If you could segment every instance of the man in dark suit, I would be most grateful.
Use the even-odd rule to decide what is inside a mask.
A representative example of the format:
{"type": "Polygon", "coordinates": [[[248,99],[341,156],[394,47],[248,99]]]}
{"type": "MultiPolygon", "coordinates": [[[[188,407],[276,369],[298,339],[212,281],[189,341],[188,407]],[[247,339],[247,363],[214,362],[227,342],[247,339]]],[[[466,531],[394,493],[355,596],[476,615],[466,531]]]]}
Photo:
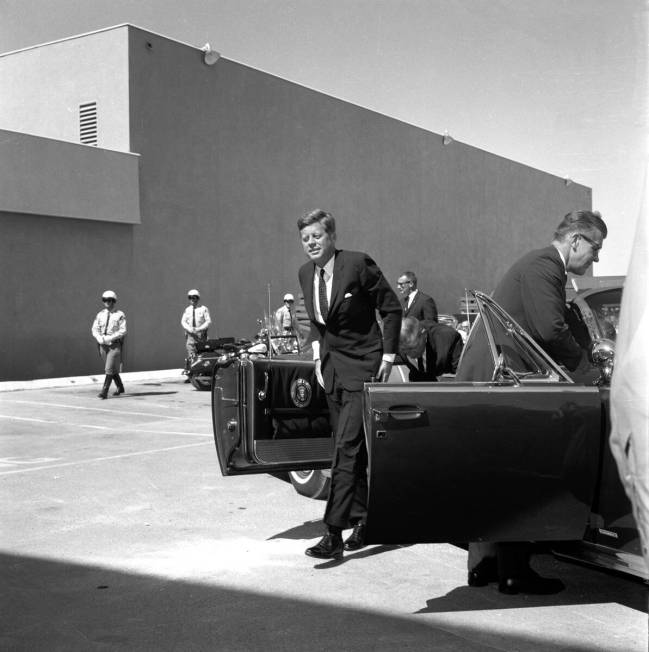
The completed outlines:
{"type": "Polygon", "coordinates": [[[403,317],[399,342],[399,355],[401,360],[409,369],[409,382],[434,382],[443,374],[456,372],[463,346],[462,338],[458,331],[444,324],[424,320],[420,321],[412,316],[403,317]]]}
{"type": "Polygon", "coordinates": [[[435,302],[430,296],[418,290],[417,285],[417,276],[411,271],[406,271],[397,279],[397,287],[401,295],[404,310],[403,317],[412,316],[419,320],[427,320],[437,322],[438,314],[435,302]]]}
{"type": "MultiPolygon", "coordinates": [[[[506,272],[493,294],[494,300],[512,316],[554,360],[572,371],[588,366],[587,356],[572,335],[565,318],[566,302],[565,286],[568,272],[582,276],[593,262],[598,262],[598,254],[607,235],[607,228],[599,213],[588,211],[574,211],[566,215],[557,227],[550,246],[526,254],[506,272]]],[[[509,594],[523,593],[540,594],[555,593],[565,588],[560,580],[539,577],[529,566],[529,545],[524,543],[469,543],[468,582],[469,586],[483,586],[491,581],[499,581],[499,591],[509,594]]],[[[492,379],[495,363],[483,329],[479,324],[467,342],[461,364],[456,375],[456,380],[487,381],[492,379]]]]}
{"type": "Polygon", "coordinates": [[[321,210],[315,210],[301,217],[297,222],[303,247],[309,261],[299,269],[299,279],[311,325],[316,375],[326,394],[335,441],[330,490],[324,516],[327,532],[316,545],[305,550],[308,556],[320,558],[335,558],[341,556],[343,549],[354,550],[363,548],[367,497],[367,453],[363,431],[362,394],[363,384],[375,378],[378,382],[387,382],[397,349],[402,311],[398,298],[374,261],[365,253],[335,249],[336,233],[333,215],[321,210]],[[353,527],[352,535],[342,544],[342,529],[353,527]],[[382,333],[376,318],[377,310],[384,324],[382,333]]]}

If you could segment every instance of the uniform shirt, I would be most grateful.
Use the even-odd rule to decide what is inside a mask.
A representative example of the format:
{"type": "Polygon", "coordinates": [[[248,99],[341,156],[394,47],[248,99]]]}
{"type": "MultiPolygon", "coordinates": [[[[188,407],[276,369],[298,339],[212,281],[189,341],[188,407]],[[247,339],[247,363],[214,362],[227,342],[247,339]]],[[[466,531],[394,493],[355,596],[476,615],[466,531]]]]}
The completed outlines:
{"type": "Polygon", "coordinates": [[[294,326],[294,315],[289,308],[285,304],[276,311],[275,315],[277,323],[280,329],[285,330],[292,330],[294,326]]]}
{"type": "Polygon", "coordinates": [[[91,332],[93,336],[99,344],[110,344],[117,340],[122,339],[126,334],[126,318],[124,313],[120,310],[109,311],[107,308],[98,313],[93,323],[91,332]]]}
{"type": "Polygon", "coordinates": [[[211,323],[209,311],[205,305],[195,306],[195,314],[193,305],[189,305],[184,311],[181,320],[181,325],[186,332],[191,333],[193,328],[206,332],[211,323]],[[195,315],[195,327],[193,324],[194,315],[195,315]]]}

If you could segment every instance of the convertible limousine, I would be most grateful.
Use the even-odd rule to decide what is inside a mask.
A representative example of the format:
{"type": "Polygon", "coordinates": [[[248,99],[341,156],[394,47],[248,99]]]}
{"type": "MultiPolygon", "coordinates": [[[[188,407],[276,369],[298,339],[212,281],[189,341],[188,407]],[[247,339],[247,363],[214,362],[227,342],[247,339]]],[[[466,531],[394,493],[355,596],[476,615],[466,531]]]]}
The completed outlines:
{"type": "MultiPolygon", "coordinates": [[[[638,532],[609,447],[609,388],[621,287],[580,292],[569,304],[569,326],[581,344],[591,350],[597,372],[577,380],[556,363],[486,293],[474,292],[480,315],[468,338],[487,335],[493,358],[493,376],[491,382],[397,383],[366,383],[364,390],[364,422],[369,458],[369,496],[366,539],[367,544],[396,544],[462,541],[551,541],[556,553],[649,579],[641,554],[638,532]]],[[[295,357],[242,356],[225,368],[216,369],[212,384],[212,411],[215,442],[222,475],[293,472],[294,483],[326,477],[316,470],[330,468],[333,446],[325,398],[316,381],[312,361],[295,357]]]]}

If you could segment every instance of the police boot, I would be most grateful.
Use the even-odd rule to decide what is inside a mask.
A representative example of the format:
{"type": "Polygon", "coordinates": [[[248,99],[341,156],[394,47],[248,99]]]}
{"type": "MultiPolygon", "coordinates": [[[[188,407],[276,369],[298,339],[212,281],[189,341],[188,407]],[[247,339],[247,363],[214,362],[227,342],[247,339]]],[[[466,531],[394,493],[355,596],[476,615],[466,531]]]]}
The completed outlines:
{"type": "Polygon", "coordinates": [[[115,392],[113,392],[113,396],[118,396],[124,393],[125,391],[124,386],[119,375],[120,374],[113,375],[113,379],[117,388],[115,392]]]}
{"type": "Polygon", "coordinates": [[[112,376],[107,374],[105,377],[104,383],[102,389],[98,395],[98,398],[102,399],[106,399],[108,394],[109,388],[112,380],[112,376]]]}

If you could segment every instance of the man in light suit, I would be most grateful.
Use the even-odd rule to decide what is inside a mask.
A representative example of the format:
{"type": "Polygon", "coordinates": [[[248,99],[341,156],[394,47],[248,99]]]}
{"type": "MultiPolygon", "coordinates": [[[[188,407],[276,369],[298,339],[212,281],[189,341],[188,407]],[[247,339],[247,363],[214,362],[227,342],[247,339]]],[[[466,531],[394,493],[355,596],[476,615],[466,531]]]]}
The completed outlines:
{"type": "Polygon", "coordinates": [[[420,321],[412,316],[403,317],[399,342],[399,357],[409,370],[409,382],[436,382],[438,377],[446,373],[455,374],[463,346],[462,338],[459,332],[453,328],[444,324],[424,320],[420,321]]]}
{"type": "Polygon", "coordinates": [[[365,253],[335,249],[336,230],[334,216],[322,210],[315,210],[301,217],[297,223],[303,248],[309,260],[299,271],[299,279],[304,297],[304,304],[310,320],[317,380],[325,390],[335,442],[330,491],[324,516],[327,532],[317,544],[305,550],[308,556],[320,558],[339,558],[345,550],[363,548],[367,498],[367,453],[363,429],[362,396],[363,384],[374,379],[382,383],[388,380],[397,349],[402,311],[399,300],[375,262],[365,253]],[[352,535],[343,543],[342,530],[353,527],[352,535]],[[383,333],[377,321],[376,310],[380,314],[383,324],[383,333]]]}
{"type": "Polygon", "coordinates": [[[419,320],[428,320],[437,322],[438,318],[438,313],[436,305],[432,297],[418,290],[417,285],[417,276],[411,271],[406,271],[397,279],[397,288],[401,295],[403,306],[403,317],[412,316],[419,320]]]}
{"type": "MultiPolygon", "coordinates": [[[[493,293],[494,300],[513,317],[554,360],[573,372],[588,366],[587,356],[572,335],[565,318],[566,304],[565,286],[568,272],[582,276],[593,262],[598,262],[598,254],[607,235],[607,228],[599,213],[588,211],[574,211],[566,215],[556,229],[551,245],[526,254],[507,271],[493,293]]],[[[483,586],[491,581],[499,581],[499,592],[510,594],[523,593],[536,594],[549,594],[558,592],[564,588],[560,580],[539,577],[529,566],[529,546],[524,543],[469,543],[468,586],[483,586]]],[[[455,380],[488,381],[492,379],[494,363],[484,331],[478,329],[466,344],[462,360],[455,380]]]]}

